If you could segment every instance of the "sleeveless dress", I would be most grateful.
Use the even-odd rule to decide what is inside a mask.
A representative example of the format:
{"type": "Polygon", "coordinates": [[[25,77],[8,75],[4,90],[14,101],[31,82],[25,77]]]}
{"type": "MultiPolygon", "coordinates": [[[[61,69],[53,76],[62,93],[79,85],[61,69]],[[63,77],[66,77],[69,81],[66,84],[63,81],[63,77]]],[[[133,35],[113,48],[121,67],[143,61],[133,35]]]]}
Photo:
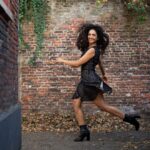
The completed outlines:
{"type": "MultiPolygon", "coordinates": [[[[95,99],[100,92],[106,93],[110,94],[112,92],[112,88],[103,81],[98,75],[95,71],[95,66],[99,63],[100,49],[95,46],[96,47],[92,47],[95,49],[95,56],[92,58],[87,62],[81,66],[81,79],[78,85],[77,86],[75,93],[73,95],[72,99],[75,99],[80,98],[82,102],[83,101],[91,101],[95,99]]],[[[88,49],[83,51],[81,56],[83,56],[88,50],[88,49]]]]}

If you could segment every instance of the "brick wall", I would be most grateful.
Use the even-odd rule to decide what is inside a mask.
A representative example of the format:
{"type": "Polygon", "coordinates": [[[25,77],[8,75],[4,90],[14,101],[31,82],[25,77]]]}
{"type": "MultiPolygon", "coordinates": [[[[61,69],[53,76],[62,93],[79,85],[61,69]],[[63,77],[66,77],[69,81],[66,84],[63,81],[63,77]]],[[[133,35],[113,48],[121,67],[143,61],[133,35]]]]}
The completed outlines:
{"type": "MultiPolygon", "coordinates": [[[[71,100],[72,95],[80,78],[80,69],[76,69],[66,66],[55,64],[49,64],[49,61],[54,59],[59,56],[63,56],[69,59],[79,59],[80,53],[75,46],[76,36],[76,30],[81,23],[88,21],[102,25],[106,31],[110,36],[110,45],[106,51],[104,64],[109,81],[109,84],[113,87],[113,92],[111,96],[105,96],[106,100],[111,104],[119,106],[123,111],[132,111],[136,110],[144,111],[148,111],[150,107],[150,75],[150,24],[149,19],[143,24],[139,25],[135,21],[131,21],[123,7],[120,1],[114,1],[102,6],[97,7],[94,1],[88,0],[81,0],[74,2],[74,0],[68,0],[64,1],[56,0],[48,1],[48,5],[50,6],[49,13],[47,17],[47,23],[46,30],[44,34],[44,40],[42,53],[42,57],[39,59],[36,67],[31,67],[28,65],[28,61],[35,49],[35,37],[33,31],[33,23],[24,23],[24,39],[31,46],[31,50],[25,50],[21,52],[19,57],[20,61],[20,98],[22,101],[24,111],[39,111],[52,113],[56,111],[62,112],[63,111],[68,111],[72,109],[71,100]]],[[[87,104],[87,105],[83,106],[92,112],[97,110],[88,108],[92,106],[87,104]]]]}
{"type": "Polygon", "coordinates": [[[9,18],[8,17],[0,5],[0,111],[5,110],[6,110],[11,106],[17,103],[18,99],[18,67],[17,63],[18,57],[18,37],[17,33],[18,27],[17,29],[18,20],[17,22],[18,5],[18,1],[17,0],[11,1],[12,8],[13,20],[12,20],[9,18]]]}

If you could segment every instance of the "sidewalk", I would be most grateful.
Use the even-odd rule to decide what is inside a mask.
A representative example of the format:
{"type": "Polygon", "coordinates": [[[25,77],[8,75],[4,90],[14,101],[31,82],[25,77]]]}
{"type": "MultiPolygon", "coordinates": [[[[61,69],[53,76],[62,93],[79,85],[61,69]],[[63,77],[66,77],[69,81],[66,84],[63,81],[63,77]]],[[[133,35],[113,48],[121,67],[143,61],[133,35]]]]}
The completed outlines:
{"type": "Polygon", "coordinates": [[[102,133],[91,133],[91,140],[90,142],[86,141],[77,143],[73,141],[77,134],[70,132],[72,133],[59,133],[47,132],[27,133],[23,133],[22,150],[150,150],[150,131],[123,131],[118,132],[114,131],[116,132],[102,133]]]}

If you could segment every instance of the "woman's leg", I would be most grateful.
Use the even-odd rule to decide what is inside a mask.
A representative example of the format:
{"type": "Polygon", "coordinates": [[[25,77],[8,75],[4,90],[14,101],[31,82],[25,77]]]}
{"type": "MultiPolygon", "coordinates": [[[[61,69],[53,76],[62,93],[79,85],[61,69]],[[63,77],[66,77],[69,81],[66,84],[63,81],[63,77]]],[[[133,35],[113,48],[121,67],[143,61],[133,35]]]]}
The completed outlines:
{"type": "Polygon", "coordinates": [[[136,115],[131,115],[125,114],[119,110],[115,107],[108,105],[105,101],[104,103],[104,98],[102,93],[100,93],[94,101],[93,100],[94,104],[95,104],[102,110],[110,113],[116,116],[117,116],[124,121],[129,123],[133,125],[134,125],[136,130],[139,130],[140,126],[139,122],[135,119],[141,118],[140,116],[135,114],[136,115]]]}
{"type": "Polygon", "coordinates": [[[76,118],[77,121],[79,126],[84,125],[85,125],[84,116],[82,109],[82,103],[80,99],[74,99],[73,102],[73,106],[76,118]]]}
{"type": "Polygon", "coordinates": [[[80,128],[80,133],[78,137],[74,139],[75,142],[79,142],[84,140],[85,137],[89,142],[90,138],[90,131],[88,129],[87,125],[85,124],[84,117],[82,109],[82,103],[80,99],[74,99],[73,101],[73,105],[75,113],[76,119],[80,128]]]}
{"type": "Polygon", "coordinates": [[[125,116],[124,113],[119,110],[115,107],[108,105],[105,101],[104,103],[104,98],[102,93],[100,93],[93,102],[97,107],[98,105],[98,109],[99,108],[103,111],[110,113],[120,118],[120,119],[124,119],[125,116]]]}

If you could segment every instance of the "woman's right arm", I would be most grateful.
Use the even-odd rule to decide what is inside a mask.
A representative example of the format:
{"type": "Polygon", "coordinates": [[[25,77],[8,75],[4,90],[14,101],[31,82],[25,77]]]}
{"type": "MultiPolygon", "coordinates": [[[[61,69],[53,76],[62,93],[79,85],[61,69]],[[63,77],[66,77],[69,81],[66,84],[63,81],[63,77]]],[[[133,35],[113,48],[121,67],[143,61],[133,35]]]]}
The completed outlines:
{"type": "Polygon", "coordinates": [[[62,63],[66,65],[68,65],[72,67],[78,67],[90,60],[90,59],[94,57],[95,53],[95,49],[94,48],[90,48],[82,57],[76,60],[66,60],[62,58],[59,57],[59,59],[58,57],[56,61],[60,63],[62,63]]]}

